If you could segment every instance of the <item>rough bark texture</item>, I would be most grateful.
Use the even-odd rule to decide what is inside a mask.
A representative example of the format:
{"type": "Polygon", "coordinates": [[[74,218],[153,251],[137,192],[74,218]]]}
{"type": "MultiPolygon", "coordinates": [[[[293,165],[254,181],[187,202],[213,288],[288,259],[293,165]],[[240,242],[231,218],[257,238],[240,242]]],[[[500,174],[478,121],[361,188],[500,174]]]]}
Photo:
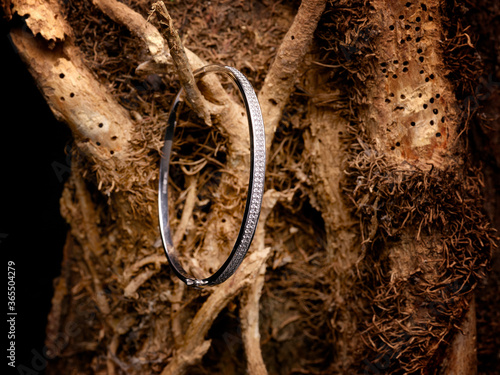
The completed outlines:
{"type": "Polygon", "coordinates": [[[24,18],[27,27],[11,29],[11,38],[56,117],[69,126],[73,133],[72,170],[61,198],[61,213],[70,225],[60,277],[56,281],[46,339],[49,373],[164,374],[246,373],[253,374],[326,373],[468,373],[476,371],[476,309],[473,294],[485,275],[497,239],[483,208],[482,189],[485,183],[480,169],[471,156],[468,133],[476,128],[477,110],[468,99],[481,66],[460,12],[449,2],[309,0],[284,4],[265,1],[232,2],[158,2],[150,19],[153,4],[146,1],[93,0],[68,2],[15,0],[2,2],[7,18],[24,18]],[[212,75],[193,86],[192,71],[208,63],[231,64],[245,73],[257,89],[264,116],[268,154],[267,183],[259,226],[251,250],[236,274],[222,285],[200,291],[188,288],[171,274],[159,240],[156,192],[160,149],[170,103],[181,84],[187,90],[189,104],[180,115],[172,164],[170,204],[174,241],[188,270],[202,277],[214,272],[225,259],[238,230],[244,206],[250,154],[245,112],[235,91],[220,77],[212,75]]]}

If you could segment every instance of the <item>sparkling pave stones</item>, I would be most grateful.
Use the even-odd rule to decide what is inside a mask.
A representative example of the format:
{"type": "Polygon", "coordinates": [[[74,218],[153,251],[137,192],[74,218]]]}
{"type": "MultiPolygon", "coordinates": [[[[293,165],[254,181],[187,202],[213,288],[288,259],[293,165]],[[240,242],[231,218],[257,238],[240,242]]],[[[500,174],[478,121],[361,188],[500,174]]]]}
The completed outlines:
{"type": "Polygon", "coordinates": [[[243,260],[249,248],[256,230],[260,213],[264,190],[266,159],[266,148],[264,124],[260,107],[257,97],[250,83],[243,74],[236,69],[228,66],[210,65],[193,72],[196,78],[211,72],[225,73],[231,77],[240,90],[248,113],[249,128],[252,142],[251,148],[252,152],[251,158],[250,177],[245,213],[237,240],[229,257],[216,273],[209,277],[201,280],[189,276],[179,262],[177,253],[173,245],[168,218],[168,191],[167,186],[169,163],[176,122],[176,114],[179,104],[179,100],[182,90],[176,97],[169,114],[168,123],[160,166],[159,207],[160,230],[165,252],[174,273],[189,286],[197,287],[215,285],[223,282],[232,276],[243,260]]]}

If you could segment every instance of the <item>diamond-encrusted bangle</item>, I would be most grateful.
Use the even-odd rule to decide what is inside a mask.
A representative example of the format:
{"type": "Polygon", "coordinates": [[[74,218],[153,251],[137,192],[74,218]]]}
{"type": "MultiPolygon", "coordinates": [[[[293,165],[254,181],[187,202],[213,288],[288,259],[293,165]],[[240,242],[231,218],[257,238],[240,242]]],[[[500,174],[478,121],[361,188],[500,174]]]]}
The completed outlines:
{"type": "Polygon", "coordinates": [[[180,263],[178,254],[173,244],[172,235],[169,223],[168,206],[168,179],[170,158],[174,136],[174,131],[177,121],[177,112],[180,104],[180,100],[183,90],[181,89],[175,98],[170,110],[160,165],[159,188],[158,192],[159,206],[159,220],[161,236],[166,256],[173,271],[183,282],[190,286],[198,287],[215,285],[223,282],[233,275],[243,260],[249,248],[256,230],[260,213],[264,188],[266,159],[264,123],[259,103],[253,87],[243,74],[233,67],[217,65],[208,65],[194,72],[196,80],[211,72],[227,74],[234,82],[240,91],[246,108],[249,127],[251,160],[248,192],[244,214],[239,233],[229,257],[219,269],[210,277],[203,279],[197,279],[188,274],[180,263]]]}

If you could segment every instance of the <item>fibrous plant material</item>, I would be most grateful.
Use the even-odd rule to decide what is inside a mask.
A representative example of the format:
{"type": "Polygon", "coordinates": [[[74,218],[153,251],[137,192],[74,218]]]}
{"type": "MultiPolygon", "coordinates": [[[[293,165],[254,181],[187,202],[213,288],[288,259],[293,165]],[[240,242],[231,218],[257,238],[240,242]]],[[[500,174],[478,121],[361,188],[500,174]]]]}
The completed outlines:
{"type": "Polygon", "coordinates": [[[326,4],[326,0],[313,0],[302,2],[294,22],[285,35],[267,75],[259,94],[263,115],[267,121],[266,126],[266,141],[268,151],[273,139],[274,134],[278,125],[284,108],[287,103],[289,96],[298,74],[305,55],[309,52],[313,34],[316,29],[319,19],[325,8],[326,4]]]}
{"type": "Polygon", "coordinates": [[[72,171],[61,200],[61,212],[70,225],[61,274],[57,281],[47,331],[47,346],[52,359],[48,373],[168,374],[247,373],[429,373],[474,368],[471,354],[474,342],[456,332],[472,325],[471,295],[486,269],[496,237],[482,211],[482,172],[470,161],[465,137],[472,111],[463,111],[455,95],[469,86],[467,76],[455,84],[449,73],[476,63],[468,39],[458,26],[455,37],[446,34],[455,20],[441,2],[343,1],[305,0],[301,2],[244,1],[166,1],[168,28],[151,17],[151,2],[123,0],[75,1],[64,3],[15,1],[5,7],[13,17],[27,17],[25,31],[12,30],[12,38],[51,106],[73,130],[72,171]],[[234,90],[218,75],[205,76],[195,87],[187,74],[183,83],[178,76],[209,63],[232,65],[244,73],[259,92],[266,128],[268,158],[267,187],[260,223],[253,246],[237,273],[223,285],[202,291],[187,288],[170,274],[159,236],[157,217],[157,172],[166,118],[172,99],[183,84],[199,91],[211,119],[186,106],[180,113],[169,179],[171,216],[174,240],[189,270],[200,275],[213,272],[225,258],[236,235],[244,202],[250,153],[245,112],[234,90]],[[103,107],[116,123],[88,121],[88,113],[103,107]],[[173,48],[183,56],[175,62],[173,48]]]}
{"type": "MultiPolygon", "coordinates": [[[[339,67],[338,74],[346,74],[354,85],[350,97],[357,102],[356,113],[348,112],[346,117],[351,119],[349,152],[344,189],[356,208],[353,214],[360,218],[362,261],[358,259],[357,268],[362,280],[373,288],[370,296],[372,313],[366,319],[366,329],[361,336],[370,350],[365,352],[362,366],[366,371],[390,373],[417,373],[434,368],[442,360],[444,344],[455,334],[469,308],[472,292],[485,273],[495,242],[494,232],[482,210],[481,186],[482,180],[480,172],[471,166],[466,158],[462,135],[469,119],[459,116],[458,104],[443,61],[445,52],[439,42],[445,33],[441,2],[428,1],[424,3],[373,1],[370,7],[358,2],[359,11],[355,18],[346,12],[345,17],[337,15],[331,21],[336,27],[323,35],[329,50],[338,51],[337,60],[328,65],[339,67]],[[332,43],[331,34],[344,32],[344,46],[332,43]]],[[[332,2],[333,8],[342,9],[342,2],[332,2]]],[[[332,79],[340,81],[332,71],[332,79]]],[[[471,363],[462,365],[470,369],[471,363]]]]}

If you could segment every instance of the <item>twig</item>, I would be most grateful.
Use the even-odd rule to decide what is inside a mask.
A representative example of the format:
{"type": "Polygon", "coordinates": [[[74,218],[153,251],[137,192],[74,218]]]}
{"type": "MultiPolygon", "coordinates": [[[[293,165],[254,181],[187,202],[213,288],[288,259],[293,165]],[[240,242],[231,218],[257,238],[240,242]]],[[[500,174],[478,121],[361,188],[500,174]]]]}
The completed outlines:
{"type": "Polygon", "coordinates": [[[132,276],[134,273],[138,272],[140,268],[147,264],[154,263],[157,265],[161,263],[165,263],[168,261],[163,253],[161,254],[152,254],[141,259],[136,262],[132,265],[125,269],[123,273],[124,279],[128,281],[132,276]]]}
{"type": "Polygon", "coordinates": [[[138,298],[137,289],[152,276],[158,272],[158,270],[152,269],[148,269],[143,272],[130,281],[130,282],[124,289],[124,296],[130,298],[138,298]]]}
{"type": "MultiPolygon", "coordinates": [[[[221,105],[215,104],[201,97],[204,106],[203,112],[206,108],[209,114],[217,118],[217,123],[228,137],[228,156],[236,161],[228,160],[229,164],[235,165],[236,170],[242,154],[248,155],[249,146],[248,142],[246,118],[240,114],[245,111],[242,106],[231,98],[223,88],[216,75],[207,75],[201,79],[204,95],[208,98],[217,98],[217,103],[224,103],[221,105]]],[[[173,56],[169,56],[164,52],[158,52],[165,42],[159,31],[138,13],[126,5],[115,0],[94,0],[95,4],[107,15],[116,22],[123,25],[142,40],[150,51],[154,61],[153,71],[157,73],[166,72],[166,64],[173,62],[173,56]]],[[[201,68],[207,64],[204,60],[187,48],[183,46],[184,56],[181,65],[189,67],[194,70],[201,68]]],[[[143,63],[137,69],[149,64],[143,63]]],[[[196,84],[193,90],[197,90],[196,84]]]]}
{"type": "Polygon", "coordinates": [[[181,218],[173,237],[174,246],[178,246],[184,236],[186,230],[188,225],[189,221],[192,217],[193,210],[195,206],[197,198],[197,190],[196,186],[197,180],[194,176],[190,176],[189,180],[189,184],[187,188],[187,193],[181,218]]]}
{"type": "Polygon", "coordinates": [[[181,301],[185,291],[186,285],[181,281],[177,279],[175,290],[170,301],[171,303],[171,312],[170,316],[172,333],[176,346],[179,347],[182,342],[182,321],[181,317],[180,312],[182,305],[181,301]]]}
{"type": "Polygon", "coordinates": [[[198,87],[194,78],[192,69],[189,62],[181,40],[171,18],[163,1],[159,1],[153,4],[152,10],[147,20],[148,22],[155,15],[160,15],[158,25],[166,38],[175,67],[181,84],[186,94],[186,99],[193,109],[200,117],[204,119],[205,123],[210,126],[211,122],[210,113],[207,108],[206,101],[203,97],[198,87]]]}
{"type": "Polygon", "coordinates": [[[112,338],[108,349],[107,357],[106,361],[107,373],[108,375],[112,375],[116,374],[115,368],[114,359],[116,356],[116,352],[118,348],[119,342],[119,338],[118,334],[115,333],[112,338]]]}

